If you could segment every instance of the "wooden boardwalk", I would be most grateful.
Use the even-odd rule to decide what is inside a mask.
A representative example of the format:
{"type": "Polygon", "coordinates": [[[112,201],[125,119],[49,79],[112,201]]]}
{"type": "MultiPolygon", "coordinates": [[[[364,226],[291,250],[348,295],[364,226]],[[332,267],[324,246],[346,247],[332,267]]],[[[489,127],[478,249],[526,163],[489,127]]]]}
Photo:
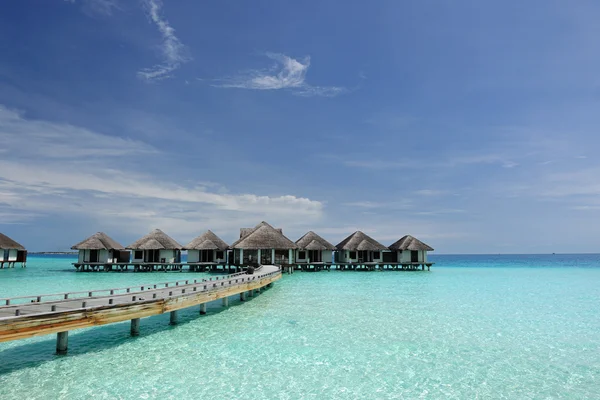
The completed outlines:
{"type": "Polygon", "coordinates": [[[0,299],[0,338],[0,342],[22,339],[46,334],[57,333],[57,353],[66,354],[68,334],[70,330],[131,320],[131,335],[139,334],[140,318],[170,312],[172,325],[177,323],[177,310],[197,305],[201,306],[200,313],[206,313],[206,303],[223,298],[223,305],[228,305],[228,296],[237,295],[244,301],[247,295],[252,296],[255,291],[271,285],[282,276],[280,267],[266,265],[258,268],[252,275],[242,272],[214,279],[180,281],[134,287],[70,293],[64,293],[0,299]]]}

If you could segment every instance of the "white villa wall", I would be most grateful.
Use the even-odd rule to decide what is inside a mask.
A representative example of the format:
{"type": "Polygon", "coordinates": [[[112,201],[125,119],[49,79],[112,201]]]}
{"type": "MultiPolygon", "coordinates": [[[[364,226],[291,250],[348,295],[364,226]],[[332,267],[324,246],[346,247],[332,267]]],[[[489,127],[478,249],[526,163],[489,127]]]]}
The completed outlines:
{"type": "Polygon", "coordinates": [[[377,258],[373,257],[373,262],[381,262],[383,259],[383,251],[379,251],[378,253],[379,253],[377,258]]]}
{"type": "Polygon", "coordinates": [[[324,250],[326,251],[322,251],[322,262],[329,263],[331,263],[333,258],[333,251],[329,250],[324,250]]]}
{"type": "Polygon", "coordinates": [[[131,250],[131,258],[132,262],[143,262],[144,258],[143,259],[144,253],[144,251],[140,251],[141,258],[136,258],[136,250],[131,250]]]}
{"type": "MultiPolygon", "coordinates": [[[[410,263],[411,261],[411,251],[409,250],[404,250],[406,251],[399,252],[398,255],[398,262],[403,263],[410,263]]],[[[418,251],[418,262],[426,263],[427,261],[427,252],[425,251],[418,251]]]]}
{"type": "MultiPolygon", "coordinates": [[[[98,250],[98,263],[110,263],[115,262],[111,256],[111,251],[104,249],[98,250]]],[[[81,263],[90,262],[91,250],[79,250],[78,257],[78,262],[81,263]]]]}
{"type": "Polygon", "coordinates": [[[199,257],[200,253],[199,250],[188,250],[187,255],[187,262],[190,263],[195,263],[199,262],[199,257]]]}
{"type": "Polygon", "coordinates": [[[308,251],[304,250],[296,250],[295,253],[295,259],[297,263],[306,263],[308,260],[308,251]],[[304,253],[304,257],[302,258],[300,258],[300,253],[302,252],[304,253]]]}
{"type": "Polygon", "coordinates": [[[14,249],[0,249],[0,261],[16,261],[17,259],[18,250],[14,249]],[[8,254],[4,254],[8,251],[8,254]]]}

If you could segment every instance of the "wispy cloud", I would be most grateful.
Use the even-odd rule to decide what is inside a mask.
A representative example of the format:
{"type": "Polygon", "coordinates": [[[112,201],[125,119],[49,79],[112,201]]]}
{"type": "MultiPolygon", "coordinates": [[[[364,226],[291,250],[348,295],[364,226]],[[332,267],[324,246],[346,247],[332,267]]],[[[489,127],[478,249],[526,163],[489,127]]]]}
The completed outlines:
{"type": "Polygon", "coordinates": [[[405,199],[400,201],[382,202],[365,201],[361,201],[342,203],[343,206],[359,208],[368,209],[407,209],[412,207],[412,201],[409,199],[405,199]]]}
{"type": "Polygon", "coordinates": [[[275,53],[266,53],[267,57],[277,62],[273,67],[267,70],[253,70],[234,77],[220,79],[213,86],[225,88],[232,88],[262,90],[275,90],[286,89],[291,90],[293,94],[307,97],[316,96],[333,97],[348,92],[347,88],[332,86],[314,86],[307,83],[306,78],[307,72],[310,66],[310,57],[306,57],[300,60],[295,59],[283,54],[275,53]]]}
{"type": "Polygon", "coordinates": [[[143,69],[137,73],[139,78],[149,82],[165,79],[172,77],[171,73],[177,69],[184,63],[191,59],[187,47],[181,43],[175,34],[175,30],[161,14],[162,4],[162,0],[143,0],[144,7],[151,22],[156,25],[163,39],[160,49],[162,54],[163,62],[152,67],[143,69]]]}
{"type": "Polygon", "coordinates": [[[93,132],[87,129],[67,124],[40,120],[26,119],[23,114],[0,105],[0,140],[6,153],[19,154],[21,158],[34,157],[40,157],[48,159],[87,159],[94,157],[109,158],[136,155],[148,155],[158,152],[153,147],[135,140],[122,137],[114,137],[93,132]]]}

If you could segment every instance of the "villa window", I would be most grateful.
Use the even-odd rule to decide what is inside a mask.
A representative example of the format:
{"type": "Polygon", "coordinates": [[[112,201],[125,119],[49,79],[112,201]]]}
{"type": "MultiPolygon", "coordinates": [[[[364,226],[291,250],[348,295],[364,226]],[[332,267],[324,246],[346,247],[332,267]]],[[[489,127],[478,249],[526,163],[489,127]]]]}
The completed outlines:
{"type": "Polygon", "coordinates": [[[134,259],[142,259],[143,257],[143,251],[142,251],[136,250],[138,251],[135,251],[134,255],[134,259]]]}
{"type": "Polygon", "coordinates": [[[378,251],[374,251],[373,254],[373,259],[379,259],[380,257],[380,252],[378,251]]]}
{"type": "Polygon", "coordinates": [[[306,252],[304,251],[299,251],[298,256],[299,259],[306,259],[306,252]]]}
{"type": "Polygon", "coordinates": [[[224,252],[222,251],[217,251],[216,254],[216,258],[219,259],[224,259],[224,252]]]}
{"type": "Polygon", "coordinates": [[[356,251],[350,251],[349,254],[349,258],[351,259],[355,259],[357,258],[357,254],[356,251]]]}

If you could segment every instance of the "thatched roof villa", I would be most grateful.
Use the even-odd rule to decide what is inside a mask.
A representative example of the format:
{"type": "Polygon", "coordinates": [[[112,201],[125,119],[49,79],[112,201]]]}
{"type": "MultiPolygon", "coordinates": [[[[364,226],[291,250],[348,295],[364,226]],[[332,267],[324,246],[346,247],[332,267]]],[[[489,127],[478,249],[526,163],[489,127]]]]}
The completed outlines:
{"type": "Polygon", "coordinates": [[[333,252],[336,248],[336,247],[313,231],[310,231],[296,241],[296,245],[297,245],[295,261],[300,264],[321,263],[332,263],[333,259],[333,252]]]}
{"type": "Polygon", "coordinates": [[[421,241],[410,235],[406,235],[388,247],[390,248],[392,259],[395,255],[395,260],[390,260],[390,261],[402,263],[427,263],[427,251],[434,251],[434,249],[421,241]]]}
{"type": "Polygon", "coordinates": [[[382,253],[390,250],[387,247],[360,231],[357,231],[349,236],[337,245],[336,248],[338,251],[338,261],[344,263],[354,263],[381,262],[383,258],[382,253]]]}
{"type": "Polygon", "coordinates": [[[103,232],[97,232],[81,242],[71,247],[71,249],[79,251],[78,262],[79,264],[88,263],[110,264],[115,263],[128,263],[130,258],[129,252],[119,243],[103,232]]]}
{"type": "Polygon", "coordinates": [[[266,222],[263,221],[253,228],[244,228],[240,229],[240,238],[230,246],[234,251],[234,264],[238,265],[259,264],[291,264],[293,261],[293,251],[297,248],[296,244],[284,236],[281,229],[276,229],[266,222]]]}
{"type": "Polygon", "coordinates": [[[7,236],[0,232],[0,267],[4,267],[4,264],[7,263],[11,266],[18,262],[24,266],[27,258],[27,251],[24,246],[7,236]]]}
{"type": "Polygon", "coordinates": [[[187,260],[188,264],[195,263],[208,263],[225,264],[227,260],[227,250],[230,246],[210,230],[209,229],[208,231],[197,237],[183,247],[188,253],[187,260]]]}
{"type": "Polygon", "coordinates": [[[128,249],[133,251],[132,258],[132,263],[154,263],[169,264],[181,262],[181,252],[183,246],[159,229],[155,229],[145,236],[126,247],[128,249]]]}

